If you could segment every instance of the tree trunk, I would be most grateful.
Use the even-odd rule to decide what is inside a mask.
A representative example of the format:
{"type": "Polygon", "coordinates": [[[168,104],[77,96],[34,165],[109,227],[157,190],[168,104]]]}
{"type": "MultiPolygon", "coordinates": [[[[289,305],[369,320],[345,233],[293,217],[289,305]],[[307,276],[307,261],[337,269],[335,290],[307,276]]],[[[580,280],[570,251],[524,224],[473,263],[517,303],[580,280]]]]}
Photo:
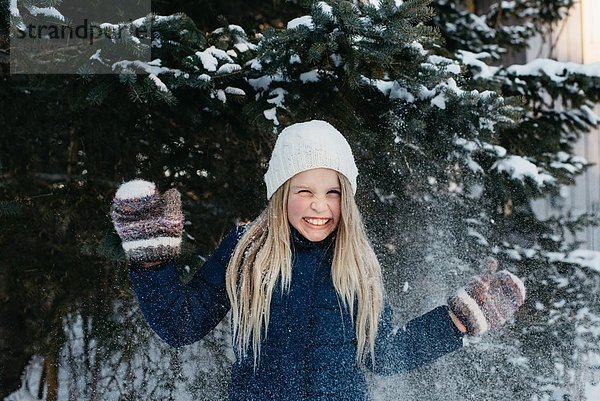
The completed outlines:
{"type": "Polygon", "coordinates": [[[44,359],[44,369],[46,378],[47,394],[46,401],[58,401],[58,369],[56,356],[56,352],[52,350],[48,352],[44,359]]]}
{"type": "Polygon", "coordinates": [[[25,330],[23,325],[22,310],[22,304],[17,300],[15,296],[11,296],[9,281],[10,274],[6,274],[0,273],[0,317],[0,357],[0,399],[18,390],[21,385],[22,379],[23,371],[31,356],[30,354],[26,353],[23,344],[28,339],[28,335],[22,335],[25,330]]]}

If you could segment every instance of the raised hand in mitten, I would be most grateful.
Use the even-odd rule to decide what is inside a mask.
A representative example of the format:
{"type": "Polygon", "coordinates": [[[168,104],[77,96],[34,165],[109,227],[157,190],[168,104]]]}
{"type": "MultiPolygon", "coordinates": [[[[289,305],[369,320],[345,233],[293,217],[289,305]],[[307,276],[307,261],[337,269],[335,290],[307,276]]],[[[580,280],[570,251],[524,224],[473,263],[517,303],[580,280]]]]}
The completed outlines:
{"type": "Polygon", "coordinates": [[[154,183],[142,180],[134,180],[122,184],[116,192],[111,209],[111,218],[116,231],[122,240],[122,245],[129,263],[151,263],[167,261],[174,258],[179,254],[180,250],[184,219],[181,209],[181,195],[176,189],[167,190],[162,196],[157,190],[154,183]]]}
{"type": "Polygon", "coordinates": [[[495,258],[489,257],[484,261],[484,270],[481,275],[473,277],[465,287],[448,299],[448,307],[466,328],[466,333],[472,335],[480,335],[491,329],[496,329],[502,326],[516,311],[523,303],[525,299],[525,287],[521,280],[513,274],[505,270],[495,273],[498,263],[495,258]]]}

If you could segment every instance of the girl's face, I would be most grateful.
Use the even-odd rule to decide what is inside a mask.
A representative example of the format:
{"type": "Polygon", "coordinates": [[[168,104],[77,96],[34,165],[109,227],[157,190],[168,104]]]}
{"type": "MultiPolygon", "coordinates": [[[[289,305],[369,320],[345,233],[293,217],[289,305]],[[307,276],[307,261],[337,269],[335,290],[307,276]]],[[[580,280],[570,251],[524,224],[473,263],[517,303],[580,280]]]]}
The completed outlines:
{"type": "Polygon", "coordinates": [[[336,171],[325,168],[317,168],[298,173],[290,179],[290,185],[288,201],[288,219],[291,225],[310,241],[315,242],[323,240],[337,228],[340,217],[340,201],[341,189],[336,171]]]}

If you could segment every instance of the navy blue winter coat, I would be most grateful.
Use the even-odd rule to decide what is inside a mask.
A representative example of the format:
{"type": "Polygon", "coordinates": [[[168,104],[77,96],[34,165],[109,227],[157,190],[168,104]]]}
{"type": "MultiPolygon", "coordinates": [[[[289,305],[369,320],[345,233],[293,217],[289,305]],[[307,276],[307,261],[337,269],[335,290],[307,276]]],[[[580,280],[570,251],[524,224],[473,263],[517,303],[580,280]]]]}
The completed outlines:
{"type": "MultiPolygon", "coordinates": [[[[260,364],[255,371],[252,356],[238,360],[233,366],[229,391],[229,400],[286,400],[353,401],[369,399],[363,371],[356,363],[356,338],[351,316],[338,300],[330,275],[334,242],[333,235],[320,242],[310,242],[294,230],[292,236],[293,258],[291,287],[289,293],[274,290],[268,334],[261,346],[260,364]]],[[[227,235],[213,254],[186,285],[182,285],[174,262],[152,269],[130,268],[129,277],[143,313],[149,324],[164,341],[173,346],[187,345],[199,340],[215,327],[230,310],[225,281],[226,266],[243,230],[239,226],[227,235]]],[[[376,344],[375,366],[367,366],[378,374],[392,374],[416,368],[462,346],[462,334],[451,321],[446,306],[439,307],[409,322],[405,327],[393,330],[391,308],[386,304],[379,326],[376,344]]]]}

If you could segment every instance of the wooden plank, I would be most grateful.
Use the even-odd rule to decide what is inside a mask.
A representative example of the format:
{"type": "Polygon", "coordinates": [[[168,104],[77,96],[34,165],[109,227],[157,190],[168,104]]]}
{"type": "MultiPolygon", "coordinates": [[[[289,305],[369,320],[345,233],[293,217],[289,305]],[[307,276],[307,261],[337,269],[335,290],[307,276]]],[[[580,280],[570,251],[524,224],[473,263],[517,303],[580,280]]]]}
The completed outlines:
{"type": "Polygon", "coordinates": [[[559,61],[569,61],[581,63],[583,59],[582,43],[581,16],[581,6],[578,2],[571,8],[568,18],[561,21],[552,34],[552,41],[554,45],[550,57],[559,61]]]}
{"type": "Polygon", "coordinates": [[[600,62],[600,1],[596,0],[581,0],[582,17],[581,21],[582,27],[582,31],[586,35],[582,35],[583,47],[583,63],[587,64],[591,63],[600,62]]]}

